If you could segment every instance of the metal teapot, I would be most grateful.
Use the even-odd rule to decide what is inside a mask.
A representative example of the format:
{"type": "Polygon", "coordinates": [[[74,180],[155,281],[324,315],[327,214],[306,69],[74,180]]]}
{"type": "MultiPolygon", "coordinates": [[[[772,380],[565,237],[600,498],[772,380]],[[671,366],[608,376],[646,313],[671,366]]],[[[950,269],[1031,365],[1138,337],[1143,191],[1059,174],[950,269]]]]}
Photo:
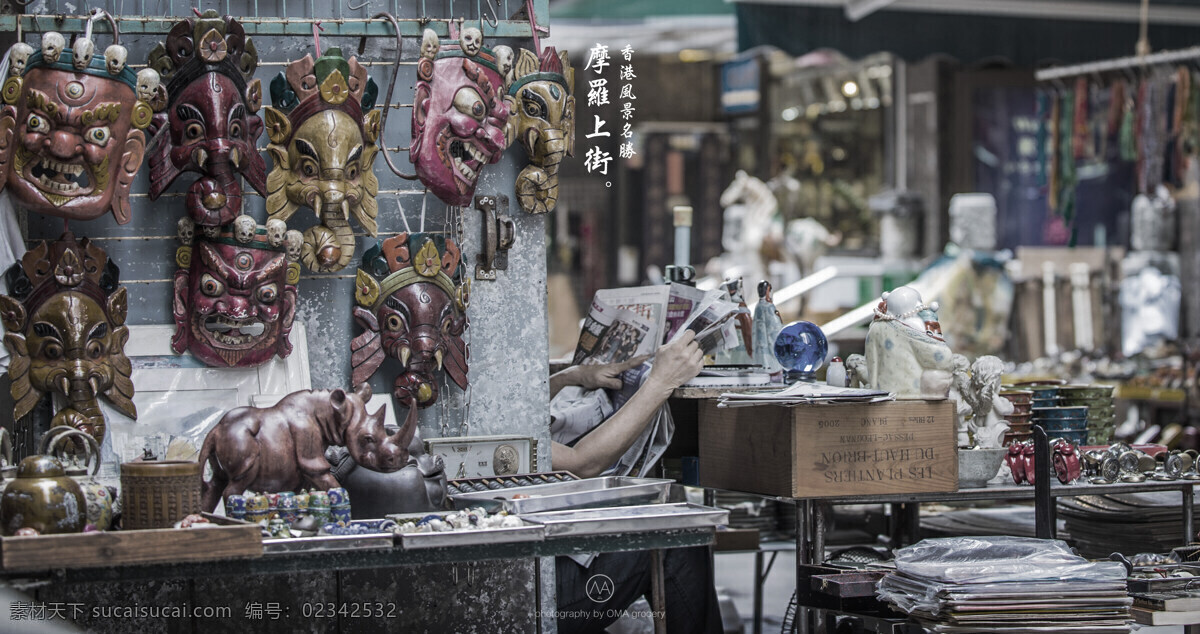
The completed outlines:
{"type": "Polygon", "coordinates": [[[64,426],[59,426],[51,429],[43,436],[39,453],[54,457],[62,463],[65,473],[78,483],[86,499],[86,510],[87,524],[98,530],[107,530],[111,527],[114,511],[115,489],[102,484],[95,479],[101,464],[100,444],[91,435],[76,429],[64,426]],[[83,445],[84,457],[83,464],[78,463],[77,455],[68,454],[66,447],[83,445]]]}
{"type": "Polygon", "coordinates": [[[16,477],[7,482],[0,500],[0,527],[5,535],[15,535],[20,529],[32,529],[41,534],[74,533],[81,532],[86,524],[86,499],[80,486],[75,480],[66,475],[61,463],[53,457],[42,455],[33,455],[22,460],[18,467],[16,477]]]}

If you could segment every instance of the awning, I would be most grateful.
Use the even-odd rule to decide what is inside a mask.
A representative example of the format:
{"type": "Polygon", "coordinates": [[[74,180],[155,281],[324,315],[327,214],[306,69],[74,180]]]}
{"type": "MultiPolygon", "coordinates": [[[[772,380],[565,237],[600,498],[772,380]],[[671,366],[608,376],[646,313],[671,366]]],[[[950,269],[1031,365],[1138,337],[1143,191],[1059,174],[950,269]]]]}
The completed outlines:
{"type": "MultiPolygon", "coordinates": [[[[772,2],[736,2],[739,51],[769,44],[797,56],[822,47],[833,48],[854,59],[885,50],[912,62],[944,53],[968,64],[998,58],[1026,68],[1052,63],[1073,63],[1133,54],[1138,34],[1138,0],[1108,0],[1089,2],[1046,0],[979,0],[950,2],[943,0],[776,0],[772,2]],[[851,22],[850,16],[866,15],[851,22]]],[[[1149,39],[1153,50],[1181,48],[1200,44],[1200,7],[1194,2],[1153,0],[1150,13],[1149,39]]]]}

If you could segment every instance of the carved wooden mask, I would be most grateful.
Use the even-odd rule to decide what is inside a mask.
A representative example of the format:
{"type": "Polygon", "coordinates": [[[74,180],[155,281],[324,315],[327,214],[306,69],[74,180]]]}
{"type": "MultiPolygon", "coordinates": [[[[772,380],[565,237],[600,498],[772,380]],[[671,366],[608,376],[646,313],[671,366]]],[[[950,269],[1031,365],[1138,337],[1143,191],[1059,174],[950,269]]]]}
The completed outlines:
{"type": "Polygon", "coordinates": [[[175,275],[173,310],[176,328],[171,347],[178,354],[188,351],[211,367],[251,367],[267,362],[274,356],[287,357],[292,351],[289,336],[293,323],[300,270],[298,261],[300,234],[295,231],[285,233],[286,225],[278,219],[261,228],[249,215],[242,215],[216,233],[210,228],[198,235],[187,217],[179,221],[179,237],[181,244],[176,254],[178,268],[175,275]]]}
{"type": "Polygon", "coordinates": [[[366,251],[357,274],[354,315],[364,332],[352,340],[353,383],[365,383],[388,356],[399,360],[405,372],[394,379],[393,394],[400,404],[409,408],[430,406],[438,400],[438,375],[444,370],[451,380],[462,389],[467,388],[468,352],[463,336],[468,324],[465,312],[469,302],[469,281],[457,284],[456,277],[462,254],[453,240],[438,235],[401,233],[366,251]]]}
{"type": "Polygon", "coordinates": [[[4,105],[0,115],[0,190],[6,187],[25,208],[43,214],[77,220],[95,219],[111,210],[117,222],[125,225],[130,219],[129,191],[145,153],[145,129],[151,122],[154,102],[164,99],[157,74],[148,68],[136,74],[124,64],[127,52],[117,44],[108,48],[103,56],[94,54],[91,42],[80,37],[73,48],[66,48],[64,36],[54,31],[43,34],[42,49],[36,51],[22,42],[11,47],[16,60],[2,89],[4,105]]]}
{"type": "Polygon", "coordinates": [[[372,171],[379,137],[380,112],[373,108],[378,89],[354,56],[346,61],[339,48],[329,48],[315,63],[310,55],[291,63],[270,85],[274,107],[265,108],[264,117],[270,142],[266,149],[275,163],[267,178],[267,211],[271,219],[288,220],[300,206],[314,210],[321,223],[305,231],[301,261],[308,270],[327,272],[341,270],[352,261],[356,244],[349,220],[352,215],[369,236],[376,234],[378,180],[372,171]]]}
{"type": "MultiPolygon", "coordinates": [[[[421,181],[440,199],[450,205],[470,205],[483,165],[497,163],[507,146],[504,130],[510,111],[504,100],[505,84],[498,57],[507,47],[497,47],[496,51],[482,46],[482,38],[477,28],[464,29],[461,40],[440,43],[432,30],[425,31],[418,68],[418,80],[414,101],[410,158],[421,181]]],[[[506,56],[511,58],[511,48],[506,56]]]]}
{"type": "Polygon", "coordinates": [[[242,211],[242,193],[238,175],[242,176],[259,194],[266,194],[265,162],[255,145],[264,127],[258,114],[262,101],[262,83],[253,77],[258,61],[256,49],[237,20],[210,10],[200,17],[182,20],[172,28],[165,41],[150,52],[149,65],[163,76],[170,96],[165,111],[155,115],[150,129],[153,140],[149,155],[150,179],[149,197],[154,200],[185,171],[202,175],[188,189],[185,205],[190,218],[199,225],[216,226],[228,224],[242,211]]]}
{"type": "Polygon", "coordinates": [[[78,241],[68,231],[55,242],[39,242],[5,273],[9,295],[0,295],[0,316],[7,331],[3,342],[12,356],[9,370],[15,418],[26,416],[46,393],[57,393],[70,404],[55,415],[51,426],[68,425],[103,441],[105,422],[97,400],[102,394],[125,415],[136,419],[136,409],[132,401],[135,389],[130,379],[131,365],[123,350],[129,334],[125,324],[127,309],[126,288],[119,286],[119,269],[100,248],[85,238],[78,241]]]}
{"type": "Polygon", "coordinates": [[[545,213],[554,210],[558,194],[558,170],[564,156],[574,156],[575,120],[575,99],[573,95],[574,74],[566,51],[558,55],[554,47],[546,47],[540,59],[530,51],[520,48],[513,70],[513,77],[506,99],[513,113],[505,129],[510,142],[519,141],[525,149],[529,163],[519,174],[516,186],[517,201],[527,213],[545,213]]]}

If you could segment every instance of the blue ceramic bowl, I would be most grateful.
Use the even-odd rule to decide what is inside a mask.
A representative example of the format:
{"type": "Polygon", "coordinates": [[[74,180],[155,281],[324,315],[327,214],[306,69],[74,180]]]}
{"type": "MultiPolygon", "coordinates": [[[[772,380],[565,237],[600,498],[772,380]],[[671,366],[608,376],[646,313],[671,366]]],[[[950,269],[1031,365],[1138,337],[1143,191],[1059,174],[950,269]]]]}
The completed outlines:
{"type": "Polygon", "coordinates": [[[1057,398],[1059,395],[1059,386],[1030,386],[1027,389],[1033,392],[1033,398],[1036,400],[1040,399],[1057,398]]]}
{"type": "Polygon", "coordinates": [[[1031,403],[1033,408],[1042,408],[1055,407],[1059,406],[1059,399],[1055,398],[1048,398],[1046,399],[1032,399],[1031,403]]]}
{"type": "Polygon", "coordinates": [[[1088,431],[1085,429],[1075,431],[1053,432],[1048,432],[1049,438],[1062,438],[1073,444],[1078,445],[1085,444],[1087,439],[1088,431]]]}
{"type": "Polygon", "coordinates": [[[1085,430],[1087,428],[1088,420],[1084,418],[1065,418],[1061,419],[1044,419],[1036,421],[1035,424],[1041,425],[1049,435],[1053,436],[1057,432],[1085,430]]]}
{"type": "Polygon", "coordinates": [[[1035,407],[1032,411],[1034,419],[1073,419],[1077,418],[1084,419],[1087,417],[1087,407],[1077,406],[1072,407],[1035,407]]]}

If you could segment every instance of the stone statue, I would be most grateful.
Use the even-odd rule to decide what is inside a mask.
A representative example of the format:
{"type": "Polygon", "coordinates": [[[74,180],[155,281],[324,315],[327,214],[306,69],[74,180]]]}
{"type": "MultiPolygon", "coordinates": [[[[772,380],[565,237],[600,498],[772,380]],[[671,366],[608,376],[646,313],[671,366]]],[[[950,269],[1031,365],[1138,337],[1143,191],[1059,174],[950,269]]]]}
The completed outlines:
{"type": "Polygon", "coordinates": [[[1002,448],[1003,438],[1009,427],[1004,417],[1013,413],[1014,407],[1011,402],[999,395],[1003,364],[999,358],[992,356],[983,356],[978,358],[972,366],[972,374],[970,382],[970,390],[966,393],[974,414],[969,426],[976,443],[980,448],[1002,448]]]}

